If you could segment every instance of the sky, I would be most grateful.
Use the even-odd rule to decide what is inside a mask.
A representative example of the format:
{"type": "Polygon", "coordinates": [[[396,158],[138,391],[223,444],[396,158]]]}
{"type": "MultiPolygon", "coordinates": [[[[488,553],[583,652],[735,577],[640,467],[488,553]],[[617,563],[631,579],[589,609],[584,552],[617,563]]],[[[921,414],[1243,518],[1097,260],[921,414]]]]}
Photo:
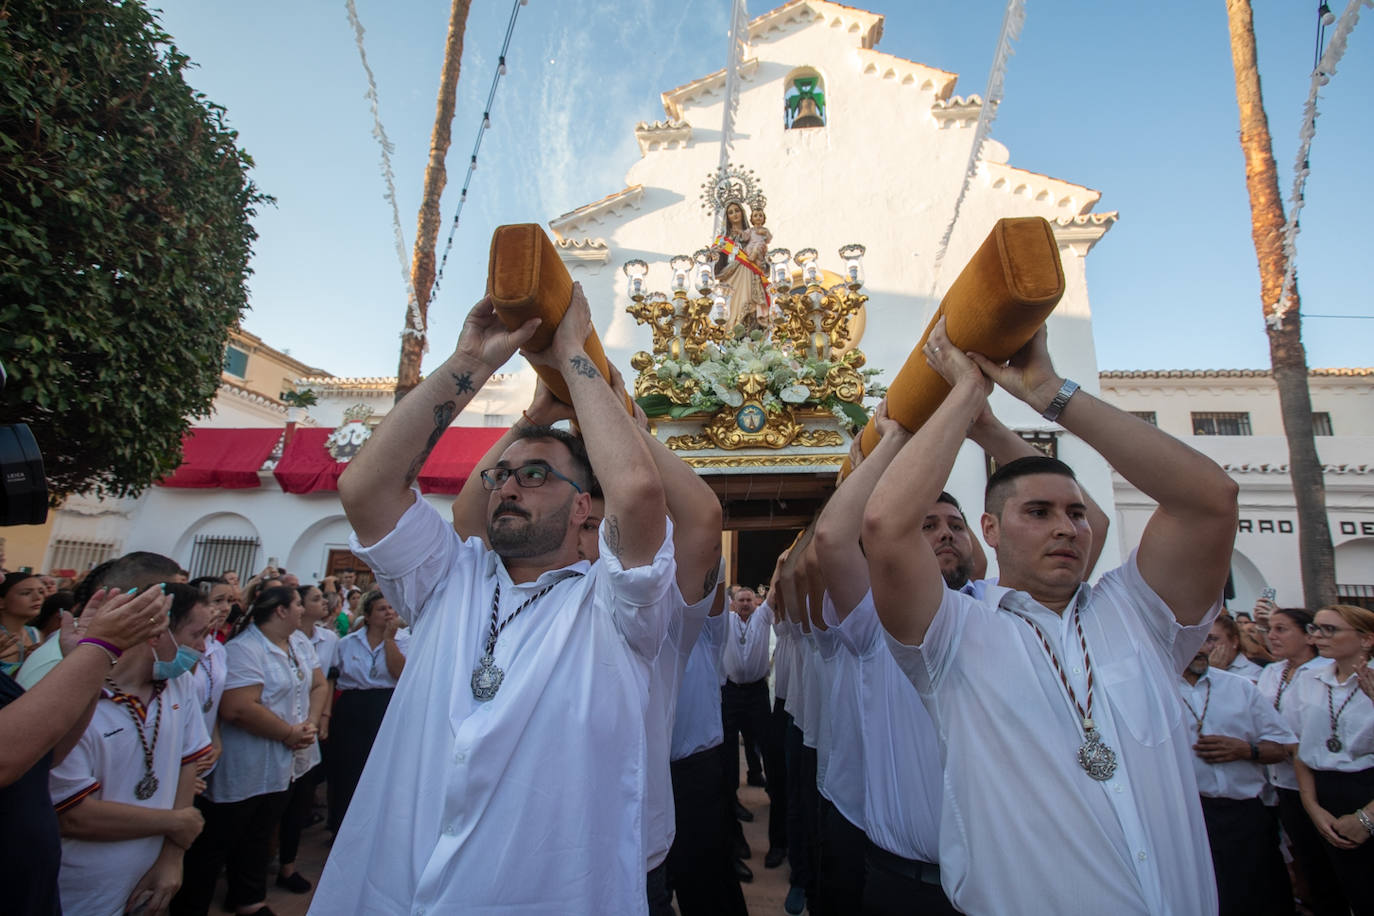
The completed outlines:
{"type": "MultiPolygon", "coordinates": [[[[1269,364],[1241,149],[1224,0],[1155,0],[1151,3],[1027,0],[1025,23],[1010,64],[992,137],[1010,149],[1010,164],[1099,190],[1098,211],[1120,211],[1120,220],[1086,260],[1098,359],[1102,370],[1264,368],[1269,364]]],[[[395,376],[407,302],[362,68],[344,0],[152,0],[174,42],[196,64],[187,79],[226,115],[255,164],[251,179],[276,201],[259,212],[245,329],[306,363],[340,376],[395,376]]],[[[483,293],[488,241],[496,225],[549,219],[623,188],[625,172],[639,155],[633,125],[664,118],[660,93],[723,67],[730,0],[531,0],[521,7],[468,199],[440,289],[430,309],[429,371],[448,356],[467,310],[483,293]]],[[[1321,95],[1297,260],[1309,366],[1374,366],[1374,265],[1366,222],[1374,207],[1369,95],[1374,83],[1374,12],[1366,8],[1337,72],[1321,95]]],[[[408,263],[422,189],[449,11],[439,0],[355,0],[392,157],[408,263]]],[[[956,95],[983,94],[1005,6],[1000,0],[870,0],[857,4],[887,17],[879,50],[959,74],[956,95]]],[[[1308,0],[1254,0],[1260,72],[1285,207],[1291,193],[1294,157],[1316,40],[1316,3],[1308,0]]],[[[440,244],[442,252],[512,8],[512,0],[473,0],[466,31],[440,244]]],[[[782,2],[752,1],[751,17],[782,2]]],[[[1330,0],[1339,15],[1348,0],[1330,0]]]]}

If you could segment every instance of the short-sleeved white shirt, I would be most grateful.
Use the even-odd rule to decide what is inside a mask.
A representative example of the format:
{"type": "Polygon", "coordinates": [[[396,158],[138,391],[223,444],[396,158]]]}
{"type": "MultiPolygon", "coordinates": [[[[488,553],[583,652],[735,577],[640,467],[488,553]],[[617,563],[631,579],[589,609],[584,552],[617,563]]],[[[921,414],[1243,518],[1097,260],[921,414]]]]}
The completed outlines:
{"type": "MultiPolygon", "coordinates": [[[[375,648],[369,645],[366,626],[354,631],[338,641],[334,656],[334,664],[339,672],[336,686],[341,690],[385,689],[395,687],[398,679],[391,675],[386,660],[384,641],[379,641],[375,648]]],[[[403,656],[408,654],[410,630],[401,628],[395,635],[396,646],[403,656]]]]}
{"type": "Polygon", "coordinates": [[[1253,683],[1257,683],[1262,672],[1263,668],[1250,660],[1243,655],[1238,653],[1225,671],[1232,674],[1245,677],[1253,683]]]}
{"type": "Polygon", "coordinates": [[[477,538],[461,540],[445,518],[419,496],[387,536],[366,549],[354,537],[352,550],[376,572],[381,590],[415,631],[410,656],[375,743],[389,752],[371,754],[312,901],[312,912],[509,914],[514,912],[626,913],[644,910],[646,900],[643,819],[647,757],[645,728],[650,664],[662,646],[677,598],[671,522],[651,564],[625,570],[601,533],[600,561],[547,571],[533,582],[514,584],[497,556],[477,538]],[[554,588],[502,629],[493,656],[506,675],[494,698],[481,702],[472,695],[471,675],[485,649],[494,590],[499,582],[502,620],[546,585],[554,588]]]}
{"type": "Polygon", "coordinates": [[[664,862],[675,835],[676,823],[671,781],[670,763],[672,735],[683,674],[715,597],[714,590],[690,606],[674,585],[680,610],[671,616],[666,639],[651,667],[648,704],[646,714],[647,768],[644,835],[647,870],[651,870],[664,862]]]}
{"type": "MultiPolygon", "coordinates": [[[[1201,734],[1239,738],[1250,743],[1270,741],[1285,745],[1294,743],[1296,739],[1273,706],[1247,677],[1209,668],[1193,685],[1180,678],[1180,698],[1197,735],[1196,715],[1202,716],[1201,734]]],[[[1209,797],[1242,800],[1259,798],[1265,789],[1267,780],[1263,765],[1245,759],[1212,764],[1193,754],[1193,766],[1200,794],[1209,797]]]]}
{"type": "Polygon", "coordinates": [[[679,688],[679,695],[673,723],[670,759],[676,761],[723,744],[723,723],[721,711],[720,674],[720,661],[726,621],[724,613],[707,618],[688,659],[679,688]]]}
{"type": "Polygon", "coordinates": [[[1075,758],[1083,740],[1082,723],[1033,629],[1004,607],[1009,604],[1038,624],[1056,653],[1081,703],[1087,695],[1086,668],[1069,607],[1062,616],[1003,586],[988,586],[982,600],[948,590],[921,647],[907,647],[887,636],[889,647],[931,713],[943,744],[945,797],[941,817],[939,861],[944,889],[957,909],[980,914],[1022,913],[1031,899],[1039,910],[1064,914],[1194,914],[1217,910],[1216,888],[1191,760],[1192,730],[1178,699],[1177,681],[1203,640],[1221,604],[1213,605],[1196,626],[1184,627],[1141,576],[1133,553],[1124,565],[1105,574],[1094,588],[1081,587],[1076,598],[1095,678],[1094,721],[1103,742],[1114,749],[1119,766],[1110,780],[1094,781],[1075,758]]]}
{"type": "Polygon", "coordinates": [[[727,678],[737,684],[749,684],[767,677],[769,665],[769,636],[774,614],[765,602],[753,610],[747,622],[729,608],[723,614],[726,618],[726,637],[723,652],[723,666],[727,678]]]}
{"type": "MultiPolygon", "coordinates": [[[[61,813],[90,798],[170,811],[174,806],[181,768],[207,754],[211,748],[191,675],[171,679],[145,710],[141,703],[115,698],[109,690],[102,691],[90,723],[72,752],[50,772],[50,788],[56,809],[61,813]],[[142,717],[145,738],[151,743],[156,726],[153,771],[159,784],[151,797],[140,801],[134,792],[146,773],[143,749],[132,714],[142,717]]],[[[63,838],[59,889],[65,913],[109,915],[122,914],[132,889],[155,862],[163,845],[162,835],[117,841],[100,841],[63,838]]]]}
{"type": "Polygon", "coordinates": [[[1334,659],[1323,659],[1301,673],[1300,680],[1289,688],[1300,709],[1299,745],[1298,758],[1312,770],[1356,772],[1374,768],[1374,700],[1363,694],[1353,673],[1343,684],[1336,680],[1334,659]],[[1330,721],[1333,710],[1338,712],[1335,734],[1342,745],[1339,751],[1331,751],[1326,743],[1333,736],[1330,721]]]}
{"type": "MultiPolygon", "coordinates": [[[[1293,671],[1287,685],[1283,685],[1283,675],[1287,662],[1278,661],[1266,666],[1262,672],[1257,687],[1260,692],[1271,705],[1275,705],[1285,724],[1294,735],[1298,735],[1301,725],[1301,710],[1299,702],[1293,698],[1293,691],[1303,673],[1325,661],[1317,655],[1293,671]]],[[[1294,791],[1299,791],[1294,766],[1290,759],[1286,758],[1282,761],[1266,766],[1269,783],[1278,788],[1294,791]]]]}
{"type": "MultiPolygon", "coordinates": [[[[226,645],[228,668],[225,690],[261,685],[261,704],[287,724],[293,725],[308,720],[313,673],[319,666],[311,643],[303,633],[294,630],[288,637],[295,659],[272,642],[253,623],[226,645]]],[[[218,803],[228,803],[285,790],[291,783],[321,761],[318,741],[302,751],[293,752],[283,742],[254,734],[226,721],[221,723],[221,757],[207,782],[206,799],[218,803]]]]}
{"type": "Polygon", "coordinates": [[[212,736],[227,678],[227,652],[224,645],[211,636],[206,639],[206,649],[194,673],[188,677],[193,678],[207,732],[212,736]]]}
{"type": "Polygon", "coordinates": [[[786,701],[789,692],[795,649],[792,627],[786,619],[779,619],[774,621],[774,648],[772,664],[774,698],[786,701]]]}
{"type": "Polygon", "coordinates": [[[836,621],[829,630],[837,651],[828,663],[831,673],[829,691],[824,701],[827,706],[825,751],[826,765],[823,778],[818,778],[818,789],[850,823],[866,831],[864,746],[862,740],[861,720],[863,712],[862,663],[856,641],[863,638],[864,620],[862,616],[856,618],[857,609],[840,622],[828,591],[823,599],[829,619],[836,621]]]}
{"type": "Polygon", "coordinates": [[[327,677],[336,663],[335,658],[337,648],[341,638],[334,626],[316,622],[313,633],[309,635],[310,641],[315,650],[320,669],[327,677]]]}

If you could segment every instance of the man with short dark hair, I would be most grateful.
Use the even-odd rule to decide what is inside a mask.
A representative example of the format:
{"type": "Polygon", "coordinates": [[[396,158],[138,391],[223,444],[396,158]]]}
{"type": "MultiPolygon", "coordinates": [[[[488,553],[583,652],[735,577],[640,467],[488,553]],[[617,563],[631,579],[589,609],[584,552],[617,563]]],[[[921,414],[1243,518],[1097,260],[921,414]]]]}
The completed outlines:
{"type": "Polygon", "coordinates": [[[662,481],[625,405],[584,351],[591,324],[587,301],[577,286],[549,348],[526,358],[563,374],[585,438],[590,467],[564,439],[544,429],[514,442],[480,478],[488,492],[487,540],[461,537],[413,488],[421,468],[448,426],[492,374],[536,331],[537,318],[509,332],[485,299],[468,316],[453,355],[394,407],[339,481],[340,495],[354,531],[351,548],[376,573],[379,587],[414,630],[411,655],[312,903],[312,912],[642,912],[647,898],[643,814],[647,759],[645,724],[651,665],[663,645],[676,601],[673,543],[662,481]],[[606,497],[599,560],[592,565],[578,556],[579,533],[588,515],[593,467],[606,497]]]}
{"type": "MultiPolygon", "coordinates": [[[[726,621],[726,638],[723,652],[722,667],[727,679],[722,689],[722,710],[725,748],[737,748],[743,735],[747,777],[748,785],[764,786],[766,782],[760,754],[767,728],[770,705],[767,678],[769,670],[769,640],[773,619],[770,609],[758,613],[758,597],[752,588],[737,583],[732,590],[726,621]]],[[[738,775],[738,764],[734,763],[730,769],[738,775]]]]}
{"type": "Polygon", "coordinates": [[[925,359],[952,386],[949,395],[893,461],[868,500],[862,529],[876,605],[892,654],[919,692],[941,735],[945,776],[939,859],[943,887],[958,910],[980,913],[1186,913],[1215,911],[1216,892],[1192,768],[1191,743],[1177,705],[1177,677],[1197,650],[1220,605],[1235,533],[1237,485],[1215,463],[1159,430],[1086,394],[1054,372],[1043,329],[1004,366],[950,345],[941,318],[924,344],[925,359]],[[1068,467],[1051,459],[1023,458],[1005,465],[989,480],[981,532],[998,557],[998,582],[981,599],[948,589],[933,551],[913,533],[948,477],[966,433],[983,410],[993,381],[1100,453],[1118,473],[1159,505],[1127,563],[1086,585],[1093,544],[1087,501],[1068,467]]]}

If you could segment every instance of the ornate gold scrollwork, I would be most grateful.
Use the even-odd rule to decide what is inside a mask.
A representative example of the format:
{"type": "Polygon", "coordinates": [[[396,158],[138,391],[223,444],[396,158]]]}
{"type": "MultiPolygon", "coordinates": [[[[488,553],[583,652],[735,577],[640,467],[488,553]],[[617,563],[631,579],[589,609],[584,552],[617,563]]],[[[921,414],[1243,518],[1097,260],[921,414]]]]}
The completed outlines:
{"type": "Polygon", "coordinates": [[[727,455],[685,456],[682,460],[690,466],[696,468],[804,467],[839,467],[846,456],[841,454],[806,454],[802,455],[788,454],[786,455],[727,455]]]}

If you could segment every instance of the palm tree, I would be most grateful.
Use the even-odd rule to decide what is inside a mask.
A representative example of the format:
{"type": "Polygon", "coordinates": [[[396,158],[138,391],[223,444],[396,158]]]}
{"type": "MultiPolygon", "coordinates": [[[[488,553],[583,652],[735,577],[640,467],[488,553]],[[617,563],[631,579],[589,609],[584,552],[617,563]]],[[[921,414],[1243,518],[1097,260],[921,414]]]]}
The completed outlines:
{"type": "Polygon", "coordinates": [[[398,401],[419,383],[429,300],[435,277],[435,251],[441,219],[440,203],[447,180],[445,162],[450,143],[466,20],[472,0],[453,0],[452,4],[428,164],[426,169],[412,262],[412,282],[416,302],[407,304],[406,325],[420,334],[403,334],[395,397],[398,401]],[[419,327],[414,327],[418,316],[419,327]]]}
{"type": "Polygon", "coordinates": [[[1258,259],[1262,303],[1270,348],[1272,372],[1279,396],[1282,419],[1289,449],[1289,465],[1298,519],[1299,555],[1306,607],[1317,608],[1337,601],[1334,556],[1327,515],[1322,467],[1315,448],[1306,359],[1302,341],[1296,280],[1291,287],[1291,306],[1278,322],[1272,320],[1281,294],[1286,263],[1282,243],[1285,218],[1272,151],[1272,144],[1262,97],[1250,0],[1226,0],[1247,185],[1252,214],[1252,236],[1258,259]]]}

